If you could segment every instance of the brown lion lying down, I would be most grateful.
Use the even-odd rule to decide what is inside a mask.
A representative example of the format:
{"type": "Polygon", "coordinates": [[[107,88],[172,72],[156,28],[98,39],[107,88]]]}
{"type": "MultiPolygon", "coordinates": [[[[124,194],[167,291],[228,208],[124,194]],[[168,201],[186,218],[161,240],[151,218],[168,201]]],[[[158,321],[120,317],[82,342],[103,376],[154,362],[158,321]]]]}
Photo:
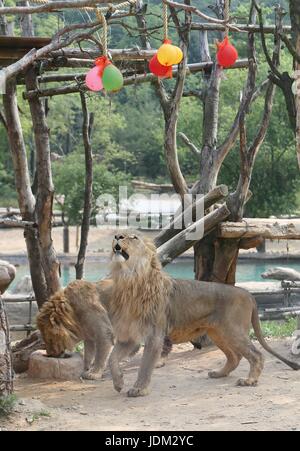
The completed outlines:
{"type": "Polygon", "coordinates": [[[43,306],[37,317],[37,325],[40,330],[46,345],[46,349],[48,357],[63,357],[66,349],[72,351],[80,341],[84,341],[84,372],[82,377],[86,379],[95,380],[100,379],[105,368],[108,356],[113,345],[113,332],[106,308],[109,301],[112,283],[108,279],[97,283],[91,283],[83,281],[74,281],[65,289],[57,293],[47,302],[43,306]]]}
{"type": "Polygon", "coordinates": [[[299,370],[300,366],[284,358],[272,350],[266,342],[262,334],[255,298],[245,290],[222,284],[172,279],[162,270],[154,245],[134,235],[116,235],[113,245],[112,270],[113,287],[110,305],[110,314],[117,342],[110,357],[110,365],[115,389],[121,391],[124,384],[122,372],[119,364],[134,348],[138,344],[145,340],[144,354],[136,383],[128,393],[129,396],[142,396],[148,393],[152,372],[160,355],[164,336],[168,335],[174,344],[188,342],[206,333],[226,355],[227,361],[223,369],[211,372],[209,376],[213,378],[226,377],[237,368],[242,358],[246,358],[250,364],[250,372],[248,378],[239,380],[238,384],[242,386],[256,386],[265,362],[260,351],[254,346],[249,337],[250,328],[253,327],[258,340],[263,348],[295,370],[299,370]]]}

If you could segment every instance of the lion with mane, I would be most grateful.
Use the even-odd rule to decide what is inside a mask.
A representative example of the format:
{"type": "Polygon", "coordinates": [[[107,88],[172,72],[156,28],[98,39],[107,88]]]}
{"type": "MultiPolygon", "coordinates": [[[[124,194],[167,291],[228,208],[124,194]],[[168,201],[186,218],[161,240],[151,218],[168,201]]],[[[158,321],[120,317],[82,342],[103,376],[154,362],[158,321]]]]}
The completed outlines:
{"type": "Polygon", "coordinates": [[[264,349],[295,370],[300,370],[299,365],[286,359],[271,349],[263,337],[255,298],[248,292],[239,288],[223,284],[202,282],[191,280],[179,280],[170,278],[162,269],[154,244],[134,235],[121,234],[116,236],[113,242],[111,273],[113,284],[110,305],[110,314],[116,340],[116,344],[111,354],[109,361],[115,389],[121,391],[124,384],[120,361],[127,357],[138,344],[144,341],[145,345],[141,364],[136,383],[127,395],[133,397],[147,395],[153,370],[162,350],[164,337],[168,336],[174,344],[188,342],[206,333],[228,358],[224,368],[209,373],[210,378],[219,378],[226,377],[237,368],[242,358],[246,358],[251,366],[248,378],[237,381],[239,386],[255,386],[263,369],[264,361],[262,353],[254,346],[249,337],[249,333],[252,326],[258,340],[264,349]]]}
{"type": "Polygon", "coordinates": [[[73,351],[74,348],[79,342],[84,341],[84,369],[83,378],[91,380],[96,380],[101,378],[110,352],[113,345],[113,333],[112,326],[107,311],[112,284],[110,280],[104,280],[97,283],[92,283],[84,281],[75,281],[69,284],[68,287],[52,296],[43,306],[37,317],[37,325],[40,330],[46,346],[47,356],[59,358],[65,356],[65,350],[73,351]]]}

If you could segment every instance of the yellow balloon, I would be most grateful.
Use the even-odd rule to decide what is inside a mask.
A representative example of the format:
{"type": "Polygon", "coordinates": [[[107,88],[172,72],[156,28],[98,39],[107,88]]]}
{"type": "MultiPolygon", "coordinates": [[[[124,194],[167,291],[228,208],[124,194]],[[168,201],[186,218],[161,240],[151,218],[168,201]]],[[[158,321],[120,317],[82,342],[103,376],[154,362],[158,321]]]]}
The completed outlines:
{"type": "Polygon", "coordinates": [[[164,66],[170,66],[178,64],[182,61],[183,55],[183,54],[180,48],[175,46],[170,43],[170,41],[165,41],[165,42],[158,50],[157,54],[157,58],[160,64],[164,66]]]}
{"type": "Polygon", "coordinates": [[[173,63],[175,65],[180,64],[183,58],[183,53],[181,49],[179,47],[175,46],[174,47],[176,51],[176,58],[173,63]]]}

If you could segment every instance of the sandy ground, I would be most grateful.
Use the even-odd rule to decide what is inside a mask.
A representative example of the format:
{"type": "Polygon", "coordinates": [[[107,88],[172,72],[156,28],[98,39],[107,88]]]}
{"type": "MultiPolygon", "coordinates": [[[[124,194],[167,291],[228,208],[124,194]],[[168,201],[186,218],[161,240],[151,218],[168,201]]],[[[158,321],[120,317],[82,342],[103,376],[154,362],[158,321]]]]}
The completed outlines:
{"type": "MultiPolygon", "coordinates": [[[[125,392],[120,394],[114,392],[109,374],[101,382],[56,382],[33,380],[22,377],[16,380],[16,391],[19,401],[14,414],[9,420],[2,421],[1,429],[12,431],[79,431],[157,430],[162,431],[187,430],[210,431],[256,431],[265,430],[280,431],[284,430],[293,431],[300,430],[300,376],[268,355],[265,368],[258,387],[252,388],[240,388],[235,386],[236,380],[248,371],[248,365],[245,360],[228,379],[216,380],[207,379],[207,371],[221,366],[224,360],[222,352],[214,349],[204,351],[192,350],[191,344],[176,346],[165,368],[155,370],[152,383],[152,392],[147,398],[127,399],[125,392]]],[[[130,362],[125,364],[126,389],[133,383],[140,357],[140,353],[130,362]]],[[[286,356],[289,352],[290,343],[286,341],[276,341],[271,345],[286,356]]]]}
{"type": "MultiPolygon", "coordinates": [[[[11,255],[26,255],[26,248],[22,229],[0,229],[0,256],[11,255]]],[[[111,229],[100,229],[96,227],[91,227],[89,238],[88,253],[90,256],[104,253],[109,253],[111,249],[111,244],[115,231],[111,229]]],[[[300,245],[299,241],[290,241],[288,242],[284,241],[279,241],[267,242],[267,254],[279,254],[283,255],[292,254],[299,254],[300,258],[300,245]]],[[[63,254],[63,230],[61,227],[53,228],[53,235],[54,247],[59,254],[63,254]]],[[[76,244],[76,227],[70,227],[70,255],[71,257],[76,255],[78,251],[76,244]]],[[[153,239],[157,234],[155,231],[151,232],[143,232],[143,234],[153,239]]],[[[189,250],[186,254],[191,254],[193,250],[189,250]]],[[[249,251],[242,251],[240,252],[249,254],[249,251]]],[[[256,250],[251,250],[250,253],[256,253],[256,250]]]]}

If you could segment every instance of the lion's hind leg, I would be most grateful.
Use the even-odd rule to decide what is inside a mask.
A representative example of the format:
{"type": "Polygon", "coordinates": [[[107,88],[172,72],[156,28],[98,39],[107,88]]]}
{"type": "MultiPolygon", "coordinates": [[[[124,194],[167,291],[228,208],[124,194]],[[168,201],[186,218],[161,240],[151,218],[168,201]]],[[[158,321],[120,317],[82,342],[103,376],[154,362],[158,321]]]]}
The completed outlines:
{"type": "Polygon", "coordinates": [[[88,371],[91,367],[95,357],[95,344],[93,340],[85,340],[84,343],[84,371],[88,371]]]}
{"type": "Polygon", "coordinates": [[[224,367],[220,370],[212,371],[208,373],[209,377],[214,379],[227,377],[232,372],[237,368],[243,355],[233,350],[228,341],[216,333],[211,331],[208,336],[213,340],[216,345],[227,357],[227,361],[224,367]]]}
{"type": "Polygon", "coordinates": [[[239,344],[239,349],[242,354],[248,361],[250,365],[250,370],[249,375],[247,379],[239,379],[237,383],[238,386],[244,386],[248,387],[257,385],[259,377],[260,376],[264,366],[264,358],[262,354],[253,344],[248,337],[247,337],[243,343],[239,344]]]}

